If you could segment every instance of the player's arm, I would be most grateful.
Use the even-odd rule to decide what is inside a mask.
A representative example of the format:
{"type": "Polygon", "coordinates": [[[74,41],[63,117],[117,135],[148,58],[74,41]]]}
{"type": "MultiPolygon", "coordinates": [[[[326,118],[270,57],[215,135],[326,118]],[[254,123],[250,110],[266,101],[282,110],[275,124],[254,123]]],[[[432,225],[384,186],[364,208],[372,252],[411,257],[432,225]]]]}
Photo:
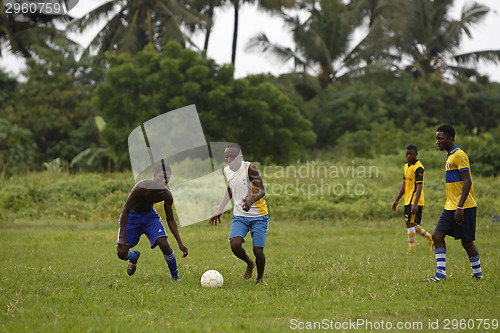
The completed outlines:
{"type": "Polygon", "coordinates": [[[137,193],[138,189],[134,186],[125,203],[123,208],[122,209],[119,219],[120,230],[119,235],[119,239],[118,244],[122,244],[121,243],[125,244],[126,240],[125,241],[126,227],[128,220],[129,214],[133,207],[137,197],[137,193]]]}
{"type": "Polygon", "coordinates": [[[171,194],[168,190],[164,190],[164,208],[166,216],[168,226],[172,234],[176,240],[178,244],[179,248],[183,253],[182,259],[188,255],[188,250],[186,246],[182,242],[178,229],[177,223],[174,217],[172,206],[173,202],[173,198],[171,194]]]}
{"type": "Polygon", "coordinates": [[[126,243],[126,228],[128,221],[129,214],[133,207],[137,197],[137,193],[138,189],[134,187],[128,197],[121,212],[119,219],[119,223],[120,227],[117,245],[117,253],[129,251],[126,243]]]}
{"type": "Polygon", "coordinates": [[[413,214],[417,214],[418,212],[418,207],[419,199],[420,199],[423,187],[424,175],[424,169],[420,166],[415,172],[415,191],[414,202],[411,209],[411,213],[413,214]]]}
{"type": "Polygon", "coordinates": [[[415,193],[414,202],[411,209],[411,213],[414,214],[418,213],[418,203],[422,192],[423,184],[424,183],[417,183],[416,185],[416,189],[415,193]]]}
{"type": "Polygon", "coordinates": [[[463,206],[468,196],[470,190],[472,186],[472,182],[469,170],[467,169],[460,171],[460,172],[463,182],[461,195],[460,199],[458,203],[457,209],[455,213],[455,221],[457,224],[461,224],[463,222],[464,218],[463,216],[464,210],[463,206]]]}
{"type": "Polygon", "coordinates": [[[217,223],[220,223],[220,218],[223,212],[225,207],[229,201],[232,197],[232,193],[229,187],[228,186],[222,199],[218,209],[210,219],[209,223],[212,225],[217,225],[217,223]]]}
{"type": "Polygon", "coordinates": [[[258,168],[253,164],[250,164],[248,172],[249,177],[252,184],[257,190],[252,196],[251,198],[242,200],[244,201],[243,210],[248,211],[250,208],[252,204],[253,204],[260,199],[265,196],[265,190],[262,179],[259,172],[258,168]]]}
{"type": "Polygon", "coordinates": [[[402,186],[401,184],[400,190],[395,200],[392,205],[392,210],[395,211],[399,201],[404,194],[405,192],[405,183],[403,180],[402,186]]]}

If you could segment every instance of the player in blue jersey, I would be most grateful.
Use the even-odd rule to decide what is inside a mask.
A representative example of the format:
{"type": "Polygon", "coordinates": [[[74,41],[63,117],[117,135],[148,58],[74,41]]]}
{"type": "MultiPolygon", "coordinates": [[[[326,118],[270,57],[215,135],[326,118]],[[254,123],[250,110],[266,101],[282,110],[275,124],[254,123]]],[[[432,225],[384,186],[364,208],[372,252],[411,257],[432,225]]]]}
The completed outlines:
{"type": "Polygon", "coordinates": [[[477,204],[475,198],[468,157],[464,151],[454,143],[455,135],[455,129],[450,125],[443,125],[438,128],[436,134],[436,142],[438,149],[442,151],[446,150],[448,153],[445,165],[446,181],[446,194],[447,198],[444,209],[438,221],[432,236],[435,246],[435,254],[437,266],[437,270],[436,275],[423,281],[434,282],[438,282],[446,278],[446,249],[445,236],[448,235],[452,236],[456,239],[460,239],[463,247],[467,253],[473,272],[473,278],[480,281],[483,277],[481,267],[479,253],[474,243],[476,227],[476,208],[477,204]]]}
{"type": "Polygon", "coordinates": [[[164,208],[169,228],[177,242],[180,250],[183,252],[183,258],[188,255],[188,249],[182,243],[172,209],[173,199],[171,192],[165,186],[170,178],[171,170],[169,166],[161,164],[155,170],[153,179],[146,180],[142,180],[136,183],[128,197],[121,213],[119,221],[120,227],[117,242],[117,255],[121,259],[129,262],[127,268],[127,273],[132,276],[135,272],[140,254],[139,250],[131,252],[129,250],[137,245],[142,234],[146,234],[153,250],[157,245],[162,252],[171,273],[172,279],[177,280],[179,278],[175,256],[167,240],[167,236],[161,220],[153,206],[157,202],[164,202],[164,208]]]}

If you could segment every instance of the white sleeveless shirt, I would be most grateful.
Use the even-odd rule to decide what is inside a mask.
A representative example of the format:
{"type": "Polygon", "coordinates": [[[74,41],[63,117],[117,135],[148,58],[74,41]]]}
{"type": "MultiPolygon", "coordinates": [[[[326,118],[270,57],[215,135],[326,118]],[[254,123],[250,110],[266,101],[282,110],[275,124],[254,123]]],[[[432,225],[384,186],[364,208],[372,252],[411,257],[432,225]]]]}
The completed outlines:
{"type": "Polygon", "coordinates": [[[233,215],[239,216],[252,217],[264,216],[268,214],[267,206],[265,200],[262,198],[252,204],[248,212],[244,211],[243,208],[244,203],[242,199],[250,199],[258,190],[254,187],[249,178],[248,169],[251,163],[249,162],[243,161],[237,171],[233,171],[228,165],[224,169],[224,173],[228,186],[231,191],[234,204],[233,215]]]}

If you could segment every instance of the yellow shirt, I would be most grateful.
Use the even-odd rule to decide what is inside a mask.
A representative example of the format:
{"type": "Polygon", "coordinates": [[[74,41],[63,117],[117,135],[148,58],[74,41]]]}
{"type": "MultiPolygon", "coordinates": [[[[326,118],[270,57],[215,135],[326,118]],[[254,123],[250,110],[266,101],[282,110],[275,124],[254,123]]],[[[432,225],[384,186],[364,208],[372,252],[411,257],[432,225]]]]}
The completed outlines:
{"type": "MultiPolygon", "coordinates": [[[[444,210],[456,210],[462,193],[463,181],[460,172],[466,170],[470,171],[469,160],[465,152],[458,146],[448,153],[445,166],[446,178],[446,193],[447,199],[444,210]]],[[[463,207],[466,208],[476,207],[477,205],[474,193],[473,184],[471,187],[463,207]]]]}
{"type": "Polygon", "coordinates": [[[415,200],[416,189],[416,185],[420,183],[422,184],[422,189],[420,197],[418,202],[418,206],[424,206],[424,188],[423,190],[424,182],[424,167],[420,161],[416,160],[414,164],[407,163],[404,167],[405,198],[404,203],[406,207],[406,205],[412,205],[415,200]]]}

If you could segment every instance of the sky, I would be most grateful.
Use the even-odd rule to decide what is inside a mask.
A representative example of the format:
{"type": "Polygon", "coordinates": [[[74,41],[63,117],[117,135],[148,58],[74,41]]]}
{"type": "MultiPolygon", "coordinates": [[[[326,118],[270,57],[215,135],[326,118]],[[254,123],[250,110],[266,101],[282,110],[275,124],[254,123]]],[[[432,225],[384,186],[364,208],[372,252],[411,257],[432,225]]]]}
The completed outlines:
{"type": "MultiPolygon", "coordinates": [[[[272,42],[276,42],[282,45],[293,47],[293,41],[282,21],[258,10],[254,5],[244,4],[240,11],[240,20],[235,69],[235,78],[246,77],[248,74],[269,73],[276,75],[289,72],[293,69],[292,63],[282,64],[277,59],[261,54],[244,51],[250,38],[263,31],[272,42]]],[[[500,0],[476,0],[477,3],[483,4],[492,9],[486,18],[472,30],[473,39],[465,38],[462,45],[461,52],[468,52],[482,50],[500,50],[500,39],[497,35],[500,31],[500,0]]],[[[208,57],[215,59],[218,64],[230,63],[231,53],[233,22],[233,10],[230,6],[222,9],[217,9],[215,13],[215,21],[207,53],[208,57]]],[[[10,54],[0,59],[0,67],[16,76],[22,66],[22,62],[10,54]]],[[[78,4],[70,13],[75,16],[80,17],[99,4],[104,0],[80,0],[78,4]]],[[[488,74],[491,80],[500,82],[500,65],[491,65],[479,64],[478,69],[483,74],[488,74]]],[[[72,35],[71,38],[77,41],[83,46],[87,47],[92,37],[90,33],[85,36],[72,35]]],[[[451,14],[458,19],[463,5],[472,0],[455,0],[455,11],[451,14]]],[[[200,33],[192,38],[200,50],[203,49],[204,35],[200,33]]]]}

